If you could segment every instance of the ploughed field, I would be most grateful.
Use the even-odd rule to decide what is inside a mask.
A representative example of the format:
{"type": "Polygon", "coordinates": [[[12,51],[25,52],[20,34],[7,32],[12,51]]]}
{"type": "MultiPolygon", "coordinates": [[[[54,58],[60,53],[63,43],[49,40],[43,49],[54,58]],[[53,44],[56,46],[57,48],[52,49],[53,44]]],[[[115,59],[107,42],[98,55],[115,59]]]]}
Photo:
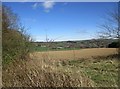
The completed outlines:
{"type": "Polygon", "coordinates": [[[73,50],[59,51],[55,51],[39,52],[35,52],[30,54],[31,59],[27,60],[20,60],[14,61],[8,65],[4,67],[3,68],[3,83],[2,81],[3,86],[10,87],[117,87],[118,81],[118,58],[116,55],[116,49],[112,48],[94,48],[90,49],[73,50]]]}

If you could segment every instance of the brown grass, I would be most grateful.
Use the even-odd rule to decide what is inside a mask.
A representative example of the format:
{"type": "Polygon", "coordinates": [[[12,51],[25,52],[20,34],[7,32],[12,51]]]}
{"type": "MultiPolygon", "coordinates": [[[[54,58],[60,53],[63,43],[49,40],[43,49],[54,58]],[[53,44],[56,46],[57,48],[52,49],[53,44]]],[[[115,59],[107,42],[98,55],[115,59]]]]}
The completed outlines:
{"type": "Polygon", "coordinates": [[[39,61],[38,63],[38,59],[32,59],[28,61],[15,61],[10,65],[3,69],[3,82],[2,82],[4,87],[92,87],[94,86],[94,82],[83,74],[81,71],[81,73],[77,73],[77,71],[73,72],[69,72],[69,69],[64,69],[64,71],[60,70],[60,69],[58,70],[57,66],[53,65],[48,59],[47,63],[43,61],[39,61]]]}
{"type": "Polygon", "coordinates": [[[81,70],[76,67],[75,68],[71,68],[68,66],[61,65],[63,64],[64,64],[64,58],[65,60],[74,59],[87,58],[95,56],[102,56],[114,54],[116,53],[116,49],[108,49],[103,48],[101,49],[87,49],[67,51],[56,51],[40,52],[36,52],[32,54],[30,54],[31,59],[26,61],[24,60],[19,60],[15,61],[8,65],[3,67],[3,86],[10,87],[48,87],[95,87],[96,85],[94,81],[89,78],[89,76],[86,76],[81,70]],[[60,63],[62,62],[62,64],[60,63]]]}
{"type": "Polygon", "coordinates": [[[37,57],[41,59],[45,57],[49,57],[46,59],[50,58],[48,59],[54,60],[52,59],[59,60],[63,60],[70,59],[74,60],[72,59],[85,58],[89,58],[95,56],[105,56],[113,54],[116,54],[117,53],[115,48],[90,48],[92,49],[87,49],[75,50],[61,51],[54,51],[40,52],[36,52],[33,54],[37,57]]]}

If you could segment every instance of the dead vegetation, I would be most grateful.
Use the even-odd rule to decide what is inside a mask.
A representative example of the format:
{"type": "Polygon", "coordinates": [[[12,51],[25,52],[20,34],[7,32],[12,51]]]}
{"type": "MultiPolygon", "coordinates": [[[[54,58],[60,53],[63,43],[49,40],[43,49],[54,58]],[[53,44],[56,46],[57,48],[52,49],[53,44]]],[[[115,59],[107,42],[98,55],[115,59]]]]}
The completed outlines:
{"type": "Polygon", "coordinates": [[[27,62],[21,61],[17,62],[17,61],[14,62],[6,68],[4,68],[3,73],[3,86],[6,87],[84,87],[88,86],[90,87],[94,86],[92,81],[81,73],[81,74],[76,72],[78,71],[72,72],[74,71],[69,72],[68,70],[70,69],[65,69],[64,71],[60,69],[59,68],[61,67],[56,68],[58,67],[52,64],[49,64],[42,61],[42,63],[36,63],[37,58],[36,60],[34,59],[35,60],[30,59],[32,60],[26,61],[27,62]]]}
{"type": "MultiPolygon", "coordinates": [[[[56,60],[52,60],[50,56],[49,57],[50,52],[46,53],[41,55],[43,56],[41,57],[37,55],[33,54],[29,55],[31,56],[31,59],[24,61],[26,60],[15,60],[15,61],[10,63],[9,65],[3,66],[3,86],[6,87],[95,87],[99,86],[106,87],[117,87],[117,79],[118,63],[115,56],[111,57],[112,56],[104,57],[106,56],[102,57],[101,56],[97,57],[83,58],[79,58],[75,60],[71,59],[73,60],[67,58],[66,60],[60,60],[62,59],[56,60]]],[[[65,53],[64,55],[66,55],[65,53]]],[[[114,54],[114,51],[113,52],[114,54]]]]}

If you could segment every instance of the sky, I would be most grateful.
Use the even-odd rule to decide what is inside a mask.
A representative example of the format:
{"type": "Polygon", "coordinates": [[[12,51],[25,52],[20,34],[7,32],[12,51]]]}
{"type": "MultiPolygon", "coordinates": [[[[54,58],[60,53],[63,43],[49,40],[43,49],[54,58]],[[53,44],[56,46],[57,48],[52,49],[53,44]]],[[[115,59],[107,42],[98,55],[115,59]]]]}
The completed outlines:
{"type": "Polygon", "coordinates": [[[13,12],[17,14],[20,18],[21,23],[27,28],[28,28],[28,33],[30,34],[34,41],[46,41],[46,35],[50,40],[59,41],[78,40],[82,40],[93,39],[97,37],[96,33],[97,33],[98,30],[100,30],[99,25],[100,24],[104,22],[104,17],[106,16],[106,12],[115,9],[117,6],[117,2],[52,2],[47,1],[43,2],[4,2],[3,4],[10,7],[13,11],[13,12]]]}

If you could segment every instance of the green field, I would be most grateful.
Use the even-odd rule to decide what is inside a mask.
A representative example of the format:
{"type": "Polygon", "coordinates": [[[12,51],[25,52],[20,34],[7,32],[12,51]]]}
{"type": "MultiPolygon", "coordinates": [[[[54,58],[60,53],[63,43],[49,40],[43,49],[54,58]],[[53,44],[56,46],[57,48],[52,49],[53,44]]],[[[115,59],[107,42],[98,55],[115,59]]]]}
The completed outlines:
{"type": "Polygon", "coordinates": [[[41,47],[37,46],[34,48],[34,51],[40,52],[45,51],[59,51],[72,50],[78,50],[82,48],[67,48],[55,49],[45,47],[41,47]]]}

